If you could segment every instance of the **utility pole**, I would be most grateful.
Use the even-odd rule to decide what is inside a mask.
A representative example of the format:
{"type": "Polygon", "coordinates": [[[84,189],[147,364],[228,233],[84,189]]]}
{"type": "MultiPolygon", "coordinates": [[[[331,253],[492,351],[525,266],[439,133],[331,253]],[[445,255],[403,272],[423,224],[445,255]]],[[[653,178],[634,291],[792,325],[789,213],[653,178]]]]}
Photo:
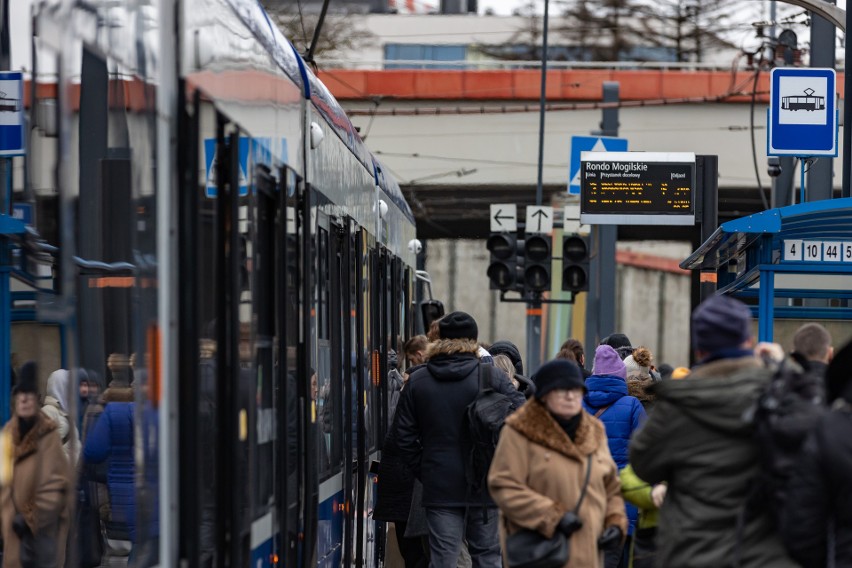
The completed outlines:
{"type": "MultiPolygon", "coordinates": [[[[810,67],[833,68],[835,64],[835,46],[836,30],[834,25],[816,13],[812,13],[811,30],[811,48],[810,67]]],[[[833,158],[817,159],[811,164],[807,176],[807,192],[805,198],[807,202],[829,199],[833,198],[833,158]]],[[[844,147],[844,156],[849,153],[849,147],[844,147]]],[[[836,2],[826,0],[826,4],[833,4],[836,2]]]]}
{"type": "MultiPolygon", "coordinates": [[[[615,324],[615,286],[617,225],[593,225],[591,231],[590,282],[586,305],[586,328],[584,345],[587,353],[593,353],[601,338],[614,332],[615,324]]],[[[619,125],[618,118],[619,82],[603,82],[603,103],[616,103],[610,108],[603,108],[602,115],[601,130],[592,134],[613,137],[617,137],[619,125]]]]}

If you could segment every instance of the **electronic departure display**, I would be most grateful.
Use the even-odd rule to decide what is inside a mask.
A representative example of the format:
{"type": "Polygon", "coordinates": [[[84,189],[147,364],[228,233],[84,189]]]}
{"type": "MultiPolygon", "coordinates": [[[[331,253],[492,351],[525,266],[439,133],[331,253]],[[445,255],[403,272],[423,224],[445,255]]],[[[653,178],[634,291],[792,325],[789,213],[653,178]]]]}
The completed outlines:
{"type": "Polygon", "coordinates": [[[588,224],[694,225],[695,220],[695,153],[625,152],[583,152],[581,156],[581,200],[580,223],[588,224]]]}

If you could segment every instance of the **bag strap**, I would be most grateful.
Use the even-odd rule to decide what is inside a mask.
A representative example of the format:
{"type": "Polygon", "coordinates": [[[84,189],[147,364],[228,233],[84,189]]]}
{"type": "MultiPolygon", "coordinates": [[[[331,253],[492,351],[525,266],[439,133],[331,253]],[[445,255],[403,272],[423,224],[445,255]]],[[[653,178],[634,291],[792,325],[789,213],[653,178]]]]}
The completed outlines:
{"type": "Polygon", "coordinates": [[[574,514],[577,515],[586,495],[590,479],[590,475],[592,463],[592,455],[590,454],[587,458],[587,464],[584,483],[581,492],[579,499],[573,511],[574,514]]]}
{"type": "Polygon", "coordinates": [[[595,418],[598,418],[606,412],[612,405],[613,404],[611,404],[598,409],[598,410],[594,415],[595,418]]]}

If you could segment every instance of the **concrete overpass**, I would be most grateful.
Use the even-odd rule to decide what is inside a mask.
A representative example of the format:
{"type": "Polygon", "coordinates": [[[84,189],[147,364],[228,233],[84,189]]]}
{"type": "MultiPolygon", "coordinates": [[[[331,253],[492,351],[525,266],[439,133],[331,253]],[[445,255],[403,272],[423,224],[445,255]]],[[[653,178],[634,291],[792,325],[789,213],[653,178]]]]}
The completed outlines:
{"type": "MultiPolygon", "coordinates": [[[[371,148],[399,180],[420,222],[418,229],[426,238],[481,237],[488,233],[487,214],[489,202],[534,203],[538,142],[538,94],[540,73],[537,69],[506,68],[495,70],[326,70],[320,76],[347,109],[371,148]]],[[[766,112],[769,90],[768,73],[760,73],[755,87],[753,70],[733,71],[692,66],[647,66],[634,64],[593,68],[566,66],[548,71],[548,104],[544,158],[545,200],[564,196],[567,187],[571,135],[586,135],[600,127],[602,83],[615,80],[621,84],[620,136],[628,139],[631,151],[685,151],[719,155],[720,222],[763,209],[752,157],[752,135],[754,139],[760,179],[768,201],[771,180],[766,171],[766,112]],[[750,127],[754,92],[754,128],[750,127]]],[[[656,228],[620,227],[620,239],[650,239],[660,237],[656,228]]],[[[668,238],[689,239],[687,231],[666,228],[668,238]]],[[[835,158],[835,170],[839,175],[840,160],[835,158]]],[[[837,82],[842,96],[842,73],[837,82]]],[[[835,176],[838,191],[841,177],[835,176]]]]}

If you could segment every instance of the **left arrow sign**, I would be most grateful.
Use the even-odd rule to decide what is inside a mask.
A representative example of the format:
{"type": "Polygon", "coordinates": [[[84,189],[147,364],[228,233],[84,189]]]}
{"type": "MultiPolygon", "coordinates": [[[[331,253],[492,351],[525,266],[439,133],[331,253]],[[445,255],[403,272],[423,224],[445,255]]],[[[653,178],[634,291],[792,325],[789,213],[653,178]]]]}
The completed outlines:
{"type": "Polygon", "coordinates": [[[490,228],[491,232],[515,232],[517,229],[517,209],[515,204],[490,204],[490,228]]]}

